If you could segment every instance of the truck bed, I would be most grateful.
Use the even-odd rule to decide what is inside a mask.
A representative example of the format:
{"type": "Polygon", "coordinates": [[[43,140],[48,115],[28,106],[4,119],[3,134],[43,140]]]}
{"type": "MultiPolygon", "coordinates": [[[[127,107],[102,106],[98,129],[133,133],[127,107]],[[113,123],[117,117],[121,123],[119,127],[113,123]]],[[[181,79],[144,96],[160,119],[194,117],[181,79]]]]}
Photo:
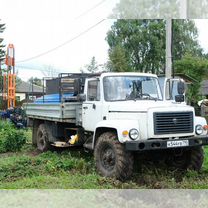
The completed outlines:
{"type": "Polygon", "coordinates": [[[64,103],[33,103],[25,104],[24,107],[25,110],[28,118],[34,118],[48,120],[64,122],[70,122],[77,123],[81,122],[82,106],[82,104],[78,102],[66,102],[64,103]]]}

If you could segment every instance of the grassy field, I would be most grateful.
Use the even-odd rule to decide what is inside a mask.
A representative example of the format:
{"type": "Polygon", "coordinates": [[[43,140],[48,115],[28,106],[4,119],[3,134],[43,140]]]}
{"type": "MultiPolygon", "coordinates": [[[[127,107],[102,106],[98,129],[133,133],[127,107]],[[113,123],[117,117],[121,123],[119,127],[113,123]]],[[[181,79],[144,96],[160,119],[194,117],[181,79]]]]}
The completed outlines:
{"type": "Polygon", "coordinates": [[[37,150],[31,145],[31,131],[26,131],[28,142],[19,153],[6,153],[0,154],[0,188],[3,189],[32,188],[49,189],[60,189],[64,188],[69,189],[97,189],[128,188],[165,188],[208,189],[208,148],[205,148],[205,159],[203,167],[200,173],[192,172],[191,171],[184,173],[177,171],[171,171],[164,167],[157,167],[153,164],[144,166],[144,165],[139,168],[136,168],[132,179],[124,183],[116,180],[102,177],[97,174],[95,168],[92,154],[84,152],[82,149],[73,148],[62,151],[56,151],[39,154],[37,150]]]}

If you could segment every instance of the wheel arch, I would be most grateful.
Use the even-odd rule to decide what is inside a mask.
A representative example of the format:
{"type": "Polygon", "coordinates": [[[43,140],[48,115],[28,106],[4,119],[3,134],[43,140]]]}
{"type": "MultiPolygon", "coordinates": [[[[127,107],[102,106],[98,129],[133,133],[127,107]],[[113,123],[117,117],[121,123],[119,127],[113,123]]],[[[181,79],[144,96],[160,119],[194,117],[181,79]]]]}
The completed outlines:
{"type": "Polygon", "coordinates": [[[136,120],[106,120],[98,123],[95,129],[93,136],[92,149],[94,149],[96,142],[98,138],[102,133],[110,131],[111,132],[113,131],[116,135],[118,140],[120,143],[124,143],[125,141],[130,140],[129,136],[127,136],[123,135],[123,131],[128,131],[133,128],[139,129],[138,128],[138,124],[136,120]]]}
{"type": "Polygon", "coordinates": [[[117,129],[116,128],[108,127],[99,127],[97,128],[96,128],[93,138],[92,148],[94,149],[96,143],[100,135],[101,135],[106,132],[112,132],[116,134],[118,137],[117,129]]]}

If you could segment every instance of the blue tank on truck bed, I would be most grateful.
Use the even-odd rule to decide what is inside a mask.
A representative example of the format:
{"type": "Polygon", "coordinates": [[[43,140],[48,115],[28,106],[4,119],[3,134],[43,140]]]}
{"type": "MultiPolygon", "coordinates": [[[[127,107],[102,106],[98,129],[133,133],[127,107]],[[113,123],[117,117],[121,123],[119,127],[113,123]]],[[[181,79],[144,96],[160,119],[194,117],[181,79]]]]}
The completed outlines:
{"type": "MultiPolygon", "coordinates": [[[[56,93],[58,94],[53,94],[45,95],[41,97],[36,99],[36,100],[33,102],[37,104],[41,104],[45,103],[43,104],[55,103],[59,103],[61,102],[60,95],[61,94],[56,93]]],[[[67,93],[69,94],[64,94],[62,95],[62,99],[66,100],[70,100],[71,97],[72,99],[73,95],[72,93],[67,93]]]]}

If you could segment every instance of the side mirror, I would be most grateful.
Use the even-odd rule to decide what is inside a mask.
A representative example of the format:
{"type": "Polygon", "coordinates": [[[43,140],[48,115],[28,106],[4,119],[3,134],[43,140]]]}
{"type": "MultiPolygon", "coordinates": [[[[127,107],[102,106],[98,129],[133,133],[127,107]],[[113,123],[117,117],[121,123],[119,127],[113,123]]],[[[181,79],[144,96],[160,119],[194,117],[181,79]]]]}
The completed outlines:
{"type": "Polygon", "coordinates": [[[183,81],[179,81],[177,85],[177,90],[179,95],[183,95],[185,91],[185,85],[183,81]]]}
{"type": "Polygon", "coordinates": [[[176,95],[175,97],[175,101],[178,102],[184,102],[185,100],[184,95],[176,95]]]}
{"type": "Polygon", "coordinates": [[[86,101],[86,94],[79,94],[78,93],[77,98],[79,102],[83,102],[86,101]]]}

